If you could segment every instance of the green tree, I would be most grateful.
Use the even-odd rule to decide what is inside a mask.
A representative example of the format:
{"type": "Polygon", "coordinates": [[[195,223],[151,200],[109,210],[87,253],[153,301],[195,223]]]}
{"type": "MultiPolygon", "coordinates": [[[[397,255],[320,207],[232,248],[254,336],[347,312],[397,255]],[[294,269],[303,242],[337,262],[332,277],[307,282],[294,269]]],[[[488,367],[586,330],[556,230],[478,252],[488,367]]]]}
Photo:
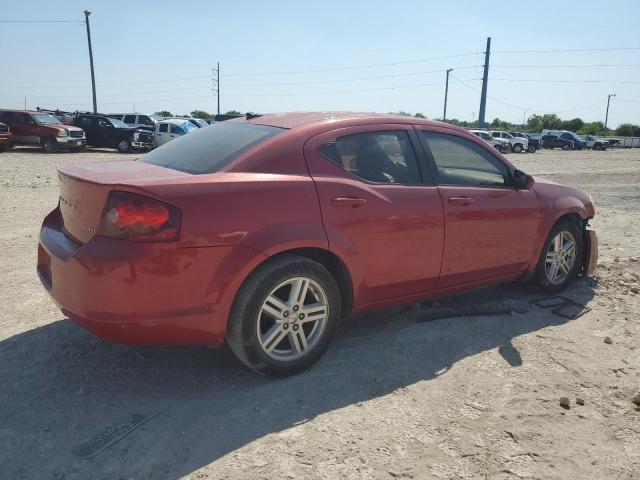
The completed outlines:
{"type": "Polygon", "coordinates": [[[599,121],[595,122],[585,123],[582,129],[577,132],[582,135],[602,135],[606,134],[608,129],[605,129],[603,122],[599,121]]]}
{"type": "Polygon", "coordinates": [[[576,132],[580,130],[584,127],[585,123],[582,119],[578,118],[575,118],[571,120],[566,120],[562,122],[562,129],[571,131],[576,132]]]}
{"type": "Polygon", "coordinates": [[[426,117],[425,115],[419,112],[417,112],[414,116],[417,118],[421,118],[425,119],[426,117]]]}
{"type": "Polygon", "coordinates": [[[230,110],[232,111],[227,111],[226,114],[227,115],[241,116],[244,115],[240,112],[235,110],[230,110]]]}
{"type": "Polygon", "coordinates": [[[155,112],[155,116],[156,115],[163,117],[173,117],[174,115],[169,111],[164,110],[162,111],[155,112]]]}
{"type": "Polygon", "coordinates": [[[638,137],[640,136],[640,125],[630,124],[631,123],[626,123],[618,126],[614,131],[615,135],[625,136],[638,137]]]}
{"type": "Polygon", "coordinates": [[[206,119],[204,120],[212,119],[213,115],[205,111],[198,110],[190,111],[190,115],[195,118],[206,119]]]}

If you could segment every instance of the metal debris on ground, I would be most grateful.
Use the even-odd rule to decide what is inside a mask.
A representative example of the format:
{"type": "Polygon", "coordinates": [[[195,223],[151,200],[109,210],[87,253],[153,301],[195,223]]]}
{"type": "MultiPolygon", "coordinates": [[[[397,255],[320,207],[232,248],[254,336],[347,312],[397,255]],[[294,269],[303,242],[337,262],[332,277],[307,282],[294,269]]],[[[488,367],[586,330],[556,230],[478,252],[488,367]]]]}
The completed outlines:
{"type": "Polygon", "coordinates": [[[74,448],[73,453],[77,456],[90,458],[94,456],[101,450],[114,444],[149,420],[158,415],[158,413],[146,417],[138,414],[133,415],[126,420],[106,429],[95,436],[90,440],[74,448]]]}
{"type": "Polygon", "coordinates": [[[552,313],[571,320],[574,320],[591,311],[591,308],[563,296],[552,296],[531,300],[530,303],[542,308],[553,308],[552,313]]]}

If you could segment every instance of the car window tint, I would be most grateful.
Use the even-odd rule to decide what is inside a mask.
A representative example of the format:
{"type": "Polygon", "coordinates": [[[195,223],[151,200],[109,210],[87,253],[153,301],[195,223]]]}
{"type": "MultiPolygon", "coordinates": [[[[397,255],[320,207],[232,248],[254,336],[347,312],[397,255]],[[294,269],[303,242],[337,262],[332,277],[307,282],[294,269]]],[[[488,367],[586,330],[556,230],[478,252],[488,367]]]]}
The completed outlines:
{"type": "Polygon", "coordinates": [[[504,186],[509,184],[509,174],[506,165],[481,146],[469,140],[457,136],[423,131],[418,134],[431,152],[438,172],[438,183],[444,185],[479,186],[504,186]]]}
{"type": "Polygon", "coordinates": [[[170,131],[171,133],[180,134],[184,134],[185,132],[185,131],[181,126],[173,124],[171,124],[170,127],[170,131]]]}
{"type": "Polygon", "coordinates": [[[168,131],[168,124],[164,123],[161,123],[159,127],[159,132],[163,133],[167,133],[168,131]]]}
{"type": "Polygon", "coordinates": [[[193,174],[204,174],[216,172],[251,148],[284,131],[286,129],[271,126],[237,123],[215,124],[210,128],[197,129],[189,134],[173,140],[141,157],[140,161],[193,174]]]}
{"type": "Polygon", "coordinates": [[[378,131],[376,132],[367,132],[341,137],[324,145],[319,148],[319,153],[332,162],[356,176],[369,182],[383,183],[420,184],[421,180],[416,158],[408,134],[404,131],[378,131]]]}
{"type": "Polygon", "coordinates": [[[0,119],[4,122],[10,124],[8,123],[13,123],[14,119],[14,112],[4,112],[0,115],[0,119]]]}
{"type": "Polygon", "coordinates": [[[132,124],[136,123],[135,120],[135,115],[126,115],[124,118],[124,123],[128,124],[132,124]]]}
{"type": "Polygon", "coordinates": [[[145,125],[149,125],[153,124],[153,123],[149,117],[144,115],[140,115],[142,116],[138,116],[138,123],[141,124],[145,125]]]}

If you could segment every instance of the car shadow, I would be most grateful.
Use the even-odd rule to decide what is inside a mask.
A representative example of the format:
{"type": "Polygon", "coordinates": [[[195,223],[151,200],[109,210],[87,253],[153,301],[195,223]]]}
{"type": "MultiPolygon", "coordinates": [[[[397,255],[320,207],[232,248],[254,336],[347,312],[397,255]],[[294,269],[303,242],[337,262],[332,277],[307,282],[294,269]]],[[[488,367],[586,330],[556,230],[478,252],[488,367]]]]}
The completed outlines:
{"type": "MultiPolygon", "coordinates": [[[[0,470],[6,478],[153,478],[178,479],[268,434],[280,432],[331,411],[389,394],[400,388],[443,375],[459,360],[496,348],[507,363],[516,369],[525,362],[512,342],[513,338],[551,326],[559,326],[570,321],[529,303],[540,295],[519,284],[509,284],[433,301],[377,312],[344,323],[323,359],[310,370],[288,379],[270,379],[248,372],[226,349],[138,348],[109,344],[97,339],[66,319],[0,341],[0,470]],[[118,442],[99,451],[90,459],[73,453],[76,448],[134,415],[153,418],[118,442]],[[461,305],[512,308],[520,313],[450,318],[419,322],[432,311],[461,305]]],[[[585,305],[593,298],[595,281],[583,278],[563,294],[585,305]]]]}

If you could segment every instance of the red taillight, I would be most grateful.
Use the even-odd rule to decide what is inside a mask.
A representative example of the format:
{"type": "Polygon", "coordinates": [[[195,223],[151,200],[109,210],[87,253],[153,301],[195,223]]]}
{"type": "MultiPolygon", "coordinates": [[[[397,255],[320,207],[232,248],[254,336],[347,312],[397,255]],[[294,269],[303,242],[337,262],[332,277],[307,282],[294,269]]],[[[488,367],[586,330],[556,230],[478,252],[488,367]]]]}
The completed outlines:
{"type": "Polygon", "coordinates": [[[102,216],[100,225],[97,234],[134,241],[170,241],[178,239],[180,223],[180,213],[178,209],[157,200],[126,192],[112,191],[109,195],[102,216]]]}

